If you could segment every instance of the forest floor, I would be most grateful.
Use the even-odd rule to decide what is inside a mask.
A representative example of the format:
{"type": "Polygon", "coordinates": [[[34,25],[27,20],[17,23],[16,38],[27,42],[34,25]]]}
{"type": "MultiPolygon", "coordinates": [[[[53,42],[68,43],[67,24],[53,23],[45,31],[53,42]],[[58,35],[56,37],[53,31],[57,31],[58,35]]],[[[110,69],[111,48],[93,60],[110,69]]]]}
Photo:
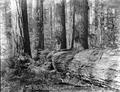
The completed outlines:
{"type": "MultiPolygon", "coordinates": [[[[98,87],[93,85],[86,86],[82,86],[76,87],[68,85],[54,85],[54,87],[49,88],[49,90],[44,89],[46,90],[33,90],[33,92],[120,92],[119,90],[114,90],[113,88],[113,90],[105,88],[98,87]]],[[[27,90],[29,91],[25,91],[27,92],[31,92],[31,90],[27,90]]]]}
{"type": "MultiPolygon", "coordinates": [[[[77,78],[76,76],[71,78],[68,78],[72,76],[66,76],[65,79],[61,79],[61,75],[59,74],[62,72],[55,72],[57,71],[50,72],[49,69],[48,69],[51,63],[50,62],[45,63],[43,58],[41,55],[40,60],[39,60],[29,65],[29,68],[32,70],[28,72],[27,73],[25,69],[22,69],[27,67],[23,67],[23,62],[27,62],[28,61],[33,62],[33,59],[26,58],[25,56],[19,56],[19,58],[15,58],[12,60],[11,61],[16,63],[15,67],[11,68],[11,64],[8,69],[7,67],[6,69],[4,63],[2,67],[3,67],[3,74],[6,73],[2,79],[2,87],[1,92],[116,92],[120,92],[120,90],[108,88],[106,87],[100,87],[95,85],[91,83],[86,82],[81,79],[77,78]],[[23,91],[23,89],[15,91],[17,90],[21,84],[25,86],[23,88],[27,89],[25,90],[27,91],[23,91]],[[42,68],[40,65],[39,67],[39,62],[44,62],[44,64],[42,64],[42,68]],[[16,74],[16,72],[20,73],[20,75],[16,74]],[[22,83],[19,85],[20,81],[22,83]],[[10,85],[11,87],[13,89],[10,89],[10,85]],[[19,71],[20,69],[21,71],[19,71]],[[22,71],[22,73],[20,72],[22,71]],[[25,58],[27,59],[24,59],[25,58]]],[[[94,67],[98,65],[99,66],[102,64],[104,64],[101,66],[107,65],[105,66],[114,65],[118,64],[117,65],[119,66],[119,63],[116,62],[120,61],[120,50],[105,50],[105,52],[102,56],[103,59],[95,64],[94,67]],[[106,64],[103,62],[107,62],[106,64]],[[110,62],[114,62],[112,63],[110,63],[108,62],[110,62]]],[[[76,55],[74,57],[75,60],[79,59],[81,64],[83,63],[84,64],[90,61],[88,60],[90,59],[91,61],[91,58],[96,61],[99,59],[98,56],[101,56],[101,51],[99,50],[85,50],[87,51],[79,52],[78,55],[73,53],[72,54],[76,55]],[[92,51],[92,55],[91,53],[92,51]],[[84,55],[84,59],[83,57],[84,55]],[[97,60],[95,60],[96,58],[97,60]],[[91,55],[93,56],[90,56],[91,55]],[[80,57],[77,57],[78,56],[80,57]],[[89,58],[88,57],[89,55],[89,58]]],[[[70,53],[72,52],[65,53],[63,52],[62,54],[58,52],[59,53],[55,54],[55,58],[54,60],[58,60],[55,62],[61,63],[56,66],[60,68],[58,70],[62,68],[64,71],[64,65],[67,64],[73,66],[67,66],[70,67],[70,70],[77,66],[75,66],[71,64],[75,64],[78,65],[77,61],[71,60],[71,56],[70,53]],[[70,62],[72,62],[68,64],[66,61],[70,62]],[[57,58],[56,57],[60,56],[61,57],[57,58]],[[57,54],[58,56],[56,56],[57,54]],[[72,61],[69,61],[70,60],[72,61]]],[[[99,71],[101,72],[101,67],[96,67],[100,70],[99,71]]],[[[107,72],[107,73],[103,74],[108,76],[109,75],[107,74],[111,72],[107,72]]],[[[119,67],[117,69],[117,66],[115,66],[118,71],[120,71],[119,68],[119,67]]],[[[98,72],[98,75],[102,76],[101,73],[100,73],[98,72]]],[[[100,77],[98,76],[94,75],[96,76],[94,77],[100,77]]],[[[112,68],[111,66],[108,68],[112,68]]],[[[107,69],[106,67],[105,71],[107,69]]],[[[120,79],[117,80],[120,81],[120,79]]],[[[25,65],[28,63],[24,64],[25,65]]],[[[93,74],[95,73],[94,71],[93,74]]],[[[113,73],[114,74],[117,72],[113,73]]],[[[119,73],[117,74],[120,74],[120,72],[119,73]]],[[[6,66],[8,67],[8,65],[6,66]]],[[[78,68],[74,68],[76,69],[78,68]]],[[[97,71],[99,70],[95,70],[97,71]]],[[[83,72],[85,72],[84,70],[83,72]]],[[[110,74],[109,76],[111,76],[110,74]]],[[[66,72],[66,69],[65,70],[66,72]]],[[[114,78],[113,79],[114,81],[114,78]]]]}

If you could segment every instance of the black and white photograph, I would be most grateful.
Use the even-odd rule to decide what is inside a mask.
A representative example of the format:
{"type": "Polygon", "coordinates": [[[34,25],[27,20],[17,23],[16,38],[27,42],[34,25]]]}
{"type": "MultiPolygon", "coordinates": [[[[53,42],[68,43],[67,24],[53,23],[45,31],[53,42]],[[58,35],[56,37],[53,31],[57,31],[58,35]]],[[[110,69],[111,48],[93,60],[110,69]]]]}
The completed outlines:
{"type": "Polygon", "coordinates": [[[0,71],[1,85],[0,92],[120,92],[120,0],[0,0],[0,71]]]}

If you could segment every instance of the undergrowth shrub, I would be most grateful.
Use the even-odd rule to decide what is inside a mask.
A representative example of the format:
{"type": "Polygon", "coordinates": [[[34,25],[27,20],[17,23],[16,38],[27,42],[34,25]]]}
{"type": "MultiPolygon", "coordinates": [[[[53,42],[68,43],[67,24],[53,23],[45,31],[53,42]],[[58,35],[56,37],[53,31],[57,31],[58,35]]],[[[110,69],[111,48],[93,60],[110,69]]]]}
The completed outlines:
{"type": "Polygon", "coordinates": [[[26,84],[27,80],[33,77],[33,73],[31,71],[30,73],[29,65],[31,64],[32,60],[28,55],[22,54],[24,55],[22,55],[11,57],[4,62],[6,62],[5,64],[7,65],[3,65],[4,67],[1,72],[2,72],[2,80],[3,84],[2,87],[7,84],[7,88],[8,86],[10,91],[10,89],[13,90],[12,92],[18,92],[16,91],[15,90],[16,90],[20,89],[20,87],[24,86],[26,84]]]}
{"type": "Polygon", "coordinates": [[[6,62],[4,66],[5,66],[3,70],[1,71],[2,73],[2,88],[5,89],[7,89],[11,90],[7,92],[18,92],[18,90],[25,89],[27,88],[25,87],[27,87],[32,90],[36,89],[37,86],[39,86],[38,89],[41,89],[49,86],[53,84],[54,82],[59,81],[58,75],[55,73],[50,73],[48,67],[49,69],[50,62],[46,63],[47,61],[46,57],[45,55],[41,55],[39,59],[38,58],[38,62],[40,63],[36,64],[36,61],[29,56],[25,54],[21,54],[23,55],[18,55],[10,58],[5,61],[6,62]]]}

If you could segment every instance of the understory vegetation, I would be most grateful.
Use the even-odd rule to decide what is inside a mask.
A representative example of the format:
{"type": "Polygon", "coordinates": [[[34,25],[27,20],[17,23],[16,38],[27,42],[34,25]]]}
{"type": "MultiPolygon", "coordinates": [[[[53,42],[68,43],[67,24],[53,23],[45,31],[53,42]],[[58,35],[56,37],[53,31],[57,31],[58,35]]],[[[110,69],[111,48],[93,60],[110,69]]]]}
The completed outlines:
{"type": "Polygon", "coordinates": [[[0,55],[1,59],[1,71],[0,69],[1,77],[1,92],[120,92],[120,0],[0,0],[0,47],[1,51],[0,55]]]}

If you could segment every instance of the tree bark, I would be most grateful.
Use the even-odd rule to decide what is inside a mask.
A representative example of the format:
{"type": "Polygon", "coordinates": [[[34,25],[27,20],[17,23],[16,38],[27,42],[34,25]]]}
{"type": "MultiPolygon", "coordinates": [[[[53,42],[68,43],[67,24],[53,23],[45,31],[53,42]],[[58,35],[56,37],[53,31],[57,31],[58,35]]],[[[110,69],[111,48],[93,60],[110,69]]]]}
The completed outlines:
{"type": "Polygon", "coordinates": [[[23,40],[24,47],[24,53],[25,53],[31,56],[31,52],[30,43],[29,32],[28,25],[28,21],[27,8],[27,1],[25,0],[21,0],[21,5],[20,3],[21,7],[22,18],[22,22],[23,31],[24,41],[23,40]]]}
{"type": "Polygon", "coordinates": [[[74,48],[74,44],[75,32],[75,4],[73,4],[73,29],[72,38],[71,49],[74,48]]]}
{"type": "Polygon", "coordinates": [[[52,14],[53,14],[52,8],[53,8],[51,3],[50,8],[50,28],[51,32],[50,30],[51,34],[51,40],[53,36],[53,20],[52,22],[53,18],[52,14]]]}
{"type": "Polygon", "coordinates": [[[82,0],[81,5],[82,7],[81,18],[82,16],[81,21],[82,25],[81,26],[82,29],[80,33],[81,37],[80,38],[81,41],[80,42],[84,49],[88,49],[88,22],[89,24],[88,19],[88,8],[89,10],[88,4],[88,0],[82,0]]]}
{"type": "Polygon", "coordinates": [[[12,51],[13,53],[12,54],[13,56],[17,54],[15,53],[19,53],[20,54],[23,50],[23,39],[20,39],[23,37],[22,33],[22,29],[20,28],[22,28],[21,24],[20,11],[19,2],[18,4],[17,0],[10,0],[11,4],[11,30],[12,42],[11,40],[12,44],[12,51]]]}
{"type": "Polygon", "coordinates": [[[62,3],[61,7],[62,5],[62,9],[61,14],[62,12],[61,17],[61,23],[62,27],[61,38],[61,49],[66,49],[67,45],[66,47],[66,41],[67,43],[66,38],[66,24],[65,11],[65,2],[67,1],[63,0],[62,0],[61,5],[62,3]]]}
{"type": "Polygon", "coordinates": [[[44,31],[43,17],[43,0],[36,0],[38,1],[33,0],[33,6],[34,4],[33,9],[33,17],[35,22],[33,23],[35,23],[33,28],[34,36],[35,40],[34,38],[34,48],[36,56],[34,57],[37,57],[39,53],[38,51],[41,50],[45,49],[44,48],[44,33],[43,29],[44,31]]]}
{"type": "Polygon", "coordinates": [[[89,10],[88,4],[88,0],[79,0],[81,1],[77,0],[75,2],[76,15],[75,22],[75,29],[76,27],[75,34],[75,48],[84,49],[88,49],[88,22],[89,24],[88,19],[88,8],[89,10]]]}

